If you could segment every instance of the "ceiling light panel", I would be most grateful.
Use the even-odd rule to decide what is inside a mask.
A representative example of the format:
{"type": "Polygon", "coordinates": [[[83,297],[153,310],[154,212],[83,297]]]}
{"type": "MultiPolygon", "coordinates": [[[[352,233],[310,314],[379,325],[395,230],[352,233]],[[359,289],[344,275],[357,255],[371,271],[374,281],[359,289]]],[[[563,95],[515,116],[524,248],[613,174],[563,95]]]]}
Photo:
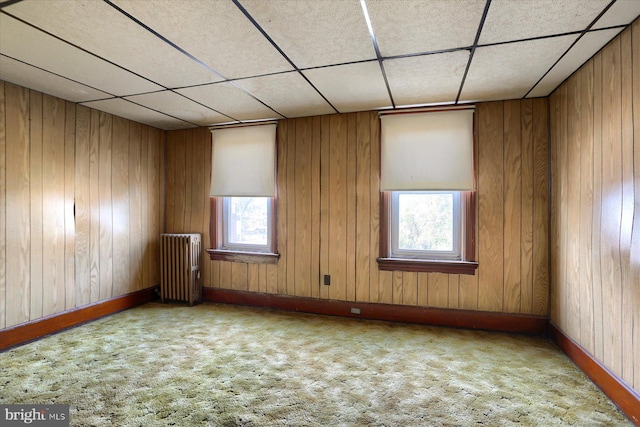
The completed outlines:
{"type": "Polygon", "coordinates": [[[236,120],[256,120],[261,119],[282,118],[279,115],[243,91],[233,86],[231,83],[224,82],[208,85],[175,90],[191,99],[192,99],[224,114],[236,120]]]}
{"type": "Polygon", "coordinates": [[[232,119],[171,91],[158,92],[127,97],[125,99],[177,118],[202,126],[207,126],[214,123],[228,122],[232,119]]]}
{"type": "Polygon", "coordinates": [[[240,80],[235,83],[249,92],[285,116],[290,117],[311,116],[335,113],[333,109],[303,77],[297,72],[286,73],[240,80]]]}
{"type": "Polygon", "coordinates": [[[341,112],[349,112],[378,109],[392,106],[380,67],[377,61],[311,69],[303,71],[307,77],[330,102],[341,112]]]}
{"type": "Polygon", "coordinates": [[[194,125],[183,121],[149,109],[119,98],[82,103],[82,105],[102,111],[157,128],[165,130],[183,129],[197,127],[194,125]]]}
{"type": "Polygon", "coordinates": [[[519,40],[549,35],[555,35],[584,30],[604,9],[611,0],[572,0],[568,1],[548,0],[492,0],[479,40],[479,44],[485,44],[519,40]]]}
{"type": "Polygon", "coordinates": [[[103,91],[116,95],[123,95],[146,92],[163,89],[157,85],[50,36],[4,14],[0,14],[0,53],[103,91]]]}
{"type": "Polygon", "coordinates": [[[396,106],[400,106],[451,102],[455,101],[469,57],[469,52],[465,50],[455,52],[387,60],[383,63],[396,106]]]}
{"type": "Polygon", "coordinates": [[[461,95],[461,101],[512,99],[522,98],[567,49],[577,37],[573,35],[486,47],[480,47],[476,49],[461,95]]]}
{"type": "Polygon", "coordinates": [[[99,99],[110,98],[110,95],[81,84],[7,57],[0,55],[0,79],[32,89],[73,102],[80,102],[99,99]]]}
{"type": "Polygon", "coordinates": [[[145,76],[151,80],[167,87],[175,87],[215,82],[221,80],[220,76],[205,68],[145,29],[126,16],[104,2],[90,2],[75,0],[61,0],[44,2],[32,0],[24,0],[5,9],[12,14],[65,40],[136,73],[145,76]]]}
{"type": "Polygon", "coordinates": [[[291,66],[231,1],[221,1],[199,0],[169,2],[162,0],[114,0],[113,3],[117,5],[169,40],[224,76],[229,79],[238,78],[291,70],[291,66]]]}
{"type": "Polygon", "coordinates": [[[436,51],[473,45],[485,6],[486,0],[435,0],[431,1],[419,0],[403,1],[373,0],[366,0],[367,7],[371,18],[373,30],[381,53],[383,57],[436,51]]]}
{"type": "Polygon", "coordinates": [[[284,0],[239,0],[242,5],[274,41],[299,68],[303,68],[371,59],[376,56],[359,0],[300,0],[296,1],[284,0]]]}
{"type": "Polygon", "coordinates": [[[630,24],[633,21],[640,16],[640,1],[636,0],[617,0],[596,23],[593,28],[594,29],[604,28],[613,26],[630,24]]]}
{"type": "Polygon", "coordinates": [[[622,30],[620,29],[613,29],[590,32],[584,35],[571,49],[536,86],[527,97],[531,98],[536,97],[547,96],[577,69],[589,59],[622,30]]]}

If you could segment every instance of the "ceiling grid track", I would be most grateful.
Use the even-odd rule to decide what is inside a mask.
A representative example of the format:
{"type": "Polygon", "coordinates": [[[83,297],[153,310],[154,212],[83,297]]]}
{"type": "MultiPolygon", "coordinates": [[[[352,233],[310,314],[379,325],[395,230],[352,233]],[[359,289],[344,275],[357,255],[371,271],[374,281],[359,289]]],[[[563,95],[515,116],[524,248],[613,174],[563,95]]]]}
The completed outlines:
{"type": "MultiPolygon", "coordinates": [[[[219,72],[170,40],[160,34],[109,0],[102,0],[107,4],[158,38],[206,69],[212,72],[221,78],[223,82],[227,82],[246,94],[264,106],[280,116],[286,118],[286,116],[282,114],[240,86],[234,83],[234,81],[227,78],[219,72]]],[[[192,99],[183,95],[186,98],[194,102],[197,102],[192,99]]],[[[239,122],[244,122],[240,120],[236,120],[239,122]]],[[[217,112],[216,110],[212,109],[212,110],[217,112]]],[[[222,114],[228,117],[228,115],[222,114]]]]}
{"type": "Polygon", "coordinates": [[[463,75],[458,93],[456,97],[455,104],[458,104],[460,99],[461,94],[474,56],[486,18],[491,4],[491,0],[487,0],[478,28],[475,38],[474,42],[470,50],[470,55],[467,64],[466,68],[463,75]]]}
{"type": "Polygon", "coordinates": [[[339,113],[338,109],[330,102],[304,74],[297,66],[285,53],[258,23],[240,3],[238,0],[231,0],[245,16],[255,27],[295,70],[327,103],[336,113],[339,113]]]}
{"type": "Polygon", "coordinates": [[[610,2],[590,24],[586,28],[581,31],[576,32],[580,34],[576,39],[566,50],[551,66],[540,78],[529,90],[522,98],[525,99],[536,87],[553,69],[568,53],[580,40],[584,35],[590,31],[590,30],[603,15],[612,7],[616,0],[611,0],[610,2]]]}

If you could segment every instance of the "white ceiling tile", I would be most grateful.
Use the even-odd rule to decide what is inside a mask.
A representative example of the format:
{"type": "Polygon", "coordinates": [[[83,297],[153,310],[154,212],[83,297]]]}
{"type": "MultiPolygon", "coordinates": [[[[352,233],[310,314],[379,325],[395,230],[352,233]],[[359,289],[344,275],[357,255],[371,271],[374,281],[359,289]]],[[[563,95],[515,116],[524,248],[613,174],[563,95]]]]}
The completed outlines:
{"type": "Polygon", "coordinates": [[[585,29],[598,15],[606,6],[610,0],[517,0],[492,0],[484,25],[479,42],[485,44],[524,39],[548,35],[561,34],[585,29]]]}
{"type": "Polygon", "coordinates": [[[202,126],[206,126],[215,123],[227,122],[232,119],[171,91],[157,92],[132,96],[124,98],[133,102],[177,118],[202,126]]]}
{"type": "Polygon", "coordinates": [[[461,96],[461,101],[512,99],[522,98],[566,50],[577,37],[576,35],[566,36],[477,48],[470,67],[461,96]]]}
{"type": "Polygon", "coordinates": [[[242,0],[242,4],[263,29],[299,68],[303,68],[371,59],[376,56],[359,0],[299,0],[295,1],[285,0],[242,0]]]}
{"type": "Polygon", "coordinates": [[[82,105],[115,115],[131,120],[165,130],[192,128],[197,126],[178,119],[170,117],[166,115],[135,104],[120,98],[114,98],[105,100],[85,102],[82,105]]]}
{"type": "Polygon", "coordinates": [[[141,21],[146,25],[182,48],[229,79],[238,78],[291,70],[291,66],[282,56],[263,36],[235,5],[230,1],[193,0],[188,1],[168,2],[164,0],[117,0],[113,2],[141,21]]]}
{"type": "Polygon", "coordinates": [[[144,79],[100,59],[24,24],[4,14],[0,14],[0,53],[14,58],[109,93],[119,95],[147,92],[161,89],[161,87],[144,79]]]}
{"type": "Polygon", "coordinates": [[[372,110],[392,106],[380,67],[377,61],[304,70],[304,73],[325,97],[341,112],[372,110]]]}
{"type": "Polygon", "coordinates": [[[465,50],[455,52],[387,60],[383,63],[396,106],[441,103],[455,101],[469,57],[469,52],[465,50]]]}
{"type": "Polygon", "coordinates": [[[174,87],[208,83],[220,81],[220,77],[188,57],[104,2],[77,0],[39,1],[33,0],[24,0],[5,8],[8,12],[37,26],[65,40],[136,73],[146,76],[151,80],[167,87],[174,87]]]}
{"type": "Polygon", "coordinates": [[[279,115],[243,91],[233,86],[231,83],[225,82],[175,90],[188,97],[236,120],[252,120],[272,118],[281,118],[279,115]]]}
{"type": "Polygon", "coordinates": [[[578,68],[582,65],[622,30],[619,29],[595,31],[585,34],[539,83],[531,92],[527,97],[536,97],[547,96],[578,68]]]}
{"type": "Polygon", "coordinates": [[[596,23],[593,28],[594,29],[603,28],[620,25],[626,25],[632,22],[640,16],[640,0],[617,0],[612,6],[596,23]]]}
{"type": "Polygon", "coordinates": [[[333,109],[313,88],[298,72],[292,72],[288,73],[272,75],[240,80],[235,83],[249,92],[286,117],[294,117],[319,115],[335,113],[333,109]]]}
{"type": "Polygon", "coordinates": [[[80,102],[111,97],[111,95],[105,93],[29,65],[5,56],[0,55],[0,79],[32,89],[73,102],[80,102]]]}
{"type": "Polygon", "coordinates": [[[472,46],[481,20],[486,0],[417,0],[405,1],[367,0],[367,5],[371,18],[373,30],[380,50],[383,57],[406,54],[427,52],[455,48],[472,46]]]}

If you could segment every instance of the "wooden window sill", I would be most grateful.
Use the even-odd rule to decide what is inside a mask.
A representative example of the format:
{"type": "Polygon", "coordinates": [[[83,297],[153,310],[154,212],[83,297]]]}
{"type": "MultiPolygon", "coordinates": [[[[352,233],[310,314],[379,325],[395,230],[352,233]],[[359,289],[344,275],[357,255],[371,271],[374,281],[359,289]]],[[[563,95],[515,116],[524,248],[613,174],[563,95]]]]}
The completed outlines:
{"type": "Polygon", "coordinates": [[[466,261],[449,261],[427,260],[398,258],[377,258],[378,265],[380,270],[391,271],[424,272],[434,272],[450,274],[459,274],[474,275],[478,266],[478,262],[466,261]]]}
{"type": "Polygon", "coordinates": [[[208,253],[211,260],[227,261],[234,262],[260,264],[277,264],[280,255],[278,253],[248,252],[231,251],[218,249],[206,249],[207,254],[208,253]]]}

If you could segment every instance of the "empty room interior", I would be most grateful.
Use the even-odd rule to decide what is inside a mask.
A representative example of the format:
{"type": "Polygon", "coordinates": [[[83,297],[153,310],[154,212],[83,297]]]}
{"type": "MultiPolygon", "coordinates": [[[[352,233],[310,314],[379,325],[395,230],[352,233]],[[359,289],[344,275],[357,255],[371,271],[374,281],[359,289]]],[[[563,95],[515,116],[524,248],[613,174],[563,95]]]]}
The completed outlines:
{"type": "Polygon", "coordinates": [[[640,0],[8,0],[0,2],[0,405],[68,404],[70,425],[640,425],[640,0]]]}

